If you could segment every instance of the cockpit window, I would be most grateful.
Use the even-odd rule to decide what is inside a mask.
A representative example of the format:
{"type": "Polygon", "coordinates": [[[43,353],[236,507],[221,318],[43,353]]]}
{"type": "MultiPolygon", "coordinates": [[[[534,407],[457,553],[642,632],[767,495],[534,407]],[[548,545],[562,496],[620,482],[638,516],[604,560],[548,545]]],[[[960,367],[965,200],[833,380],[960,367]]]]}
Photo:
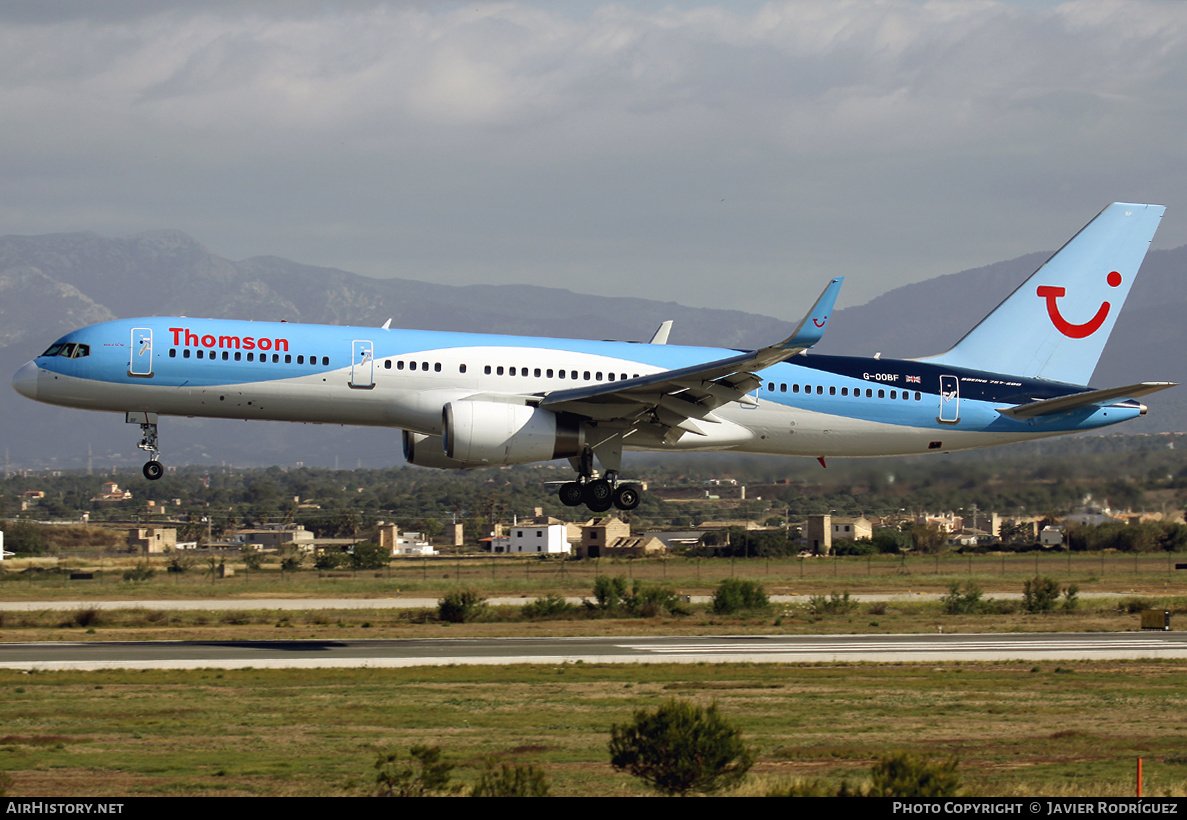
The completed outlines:
{"type": "Polygon", "coordinates": [[[76,343],[57,342],[50,346],[42,355],[42,357],[51,357],[80,358],[88,356],[90,352],[89,345],[76,343]]]}

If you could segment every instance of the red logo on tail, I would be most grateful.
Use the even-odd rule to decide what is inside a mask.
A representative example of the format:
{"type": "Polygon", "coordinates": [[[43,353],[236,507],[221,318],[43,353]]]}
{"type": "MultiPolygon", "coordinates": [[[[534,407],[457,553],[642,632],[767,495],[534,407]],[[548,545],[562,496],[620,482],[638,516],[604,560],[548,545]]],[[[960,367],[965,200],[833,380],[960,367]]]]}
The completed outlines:
{"type": "MultiPolygon", "coordinates": [[[[1096,332],[1103,324],[1109,313],[1111,306],[1108,301],[1104,301],[1094,316],[1088,321],[1082,324],[1075,324],[1068,321],[1061,315],[1056,299],[1065,295],[1067,289],[1056,286],[1038,286],[1036,295],[1046,299],[1047,312],[1054,326],[1065,336],[1076,339],[1086,338],[1096,332]]],[[[1107,282],[1110,287],[1118,287],[1122,281],[1121,275],[1115,270],[1107,275],[1107,282]]]]}

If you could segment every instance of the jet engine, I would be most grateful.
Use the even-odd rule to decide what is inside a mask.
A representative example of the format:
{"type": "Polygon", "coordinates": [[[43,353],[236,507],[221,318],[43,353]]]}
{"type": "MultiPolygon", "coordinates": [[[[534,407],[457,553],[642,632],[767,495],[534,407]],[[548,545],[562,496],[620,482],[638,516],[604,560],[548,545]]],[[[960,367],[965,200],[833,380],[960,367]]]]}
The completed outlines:
{"type": "Polygon", "coordinates": [[[445,405],[443,411],[443,447],[445,457],[466,466],[506,465],[538,462],[581,455],[585,444],[583,423],[576,417],[518,404],[483,401],[455,401],[445,405]]]}
{"type": "Polygon", "coordinates": [[[445,454],[441,437],[412,432],[405,430],[403,434],[403,449],[405,460],[409,463],[417,466],[441,469],[473,469],[489,466],[484,463],[468,463],[449,458],[445,454]]]}

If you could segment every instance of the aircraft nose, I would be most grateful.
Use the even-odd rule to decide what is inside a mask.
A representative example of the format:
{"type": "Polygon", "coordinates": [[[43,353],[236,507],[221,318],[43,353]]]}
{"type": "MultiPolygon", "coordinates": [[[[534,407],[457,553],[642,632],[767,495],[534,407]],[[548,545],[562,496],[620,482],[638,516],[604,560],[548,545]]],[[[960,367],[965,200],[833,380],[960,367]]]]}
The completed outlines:
{"type": "Polygon", "coordinates": [[[30,399],[37,400],[37,390],[39,374],[39,369],[33,360],[23,365],[15,374],[12,380],[12,386],[20,394],[30,399]]]}

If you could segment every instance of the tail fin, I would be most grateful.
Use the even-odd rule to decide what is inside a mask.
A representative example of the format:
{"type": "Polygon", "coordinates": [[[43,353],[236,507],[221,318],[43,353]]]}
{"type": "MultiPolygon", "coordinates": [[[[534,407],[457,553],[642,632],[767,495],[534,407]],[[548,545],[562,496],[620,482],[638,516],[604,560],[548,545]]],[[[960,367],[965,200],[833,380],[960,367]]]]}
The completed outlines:
{"type": "Polygon", "coordinates": [[[923,361],[1082,385],[1087,385],[1165,210],[1161,205],[1115,203],[1107,207],[955,345],[949,351],[923,361]]]}

